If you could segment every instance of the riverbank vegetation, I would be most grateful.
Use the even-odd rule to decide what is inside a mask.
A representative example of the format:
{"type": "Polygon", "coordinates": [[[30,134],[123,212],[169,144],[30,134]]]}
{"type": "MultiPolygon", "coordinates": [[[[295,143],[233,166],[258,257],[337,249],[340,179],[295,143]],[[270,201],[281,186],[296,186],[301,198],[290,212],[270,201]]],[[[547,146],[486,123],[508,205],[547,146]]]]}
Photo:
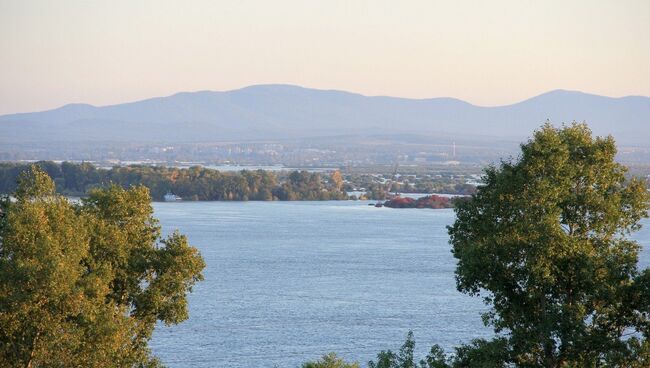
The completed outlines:
{"type": "Polygon", "coordinates": [[[383,203],[383,207],[396,208],[426,208],[433,209],[452,208],[456,201],[465,200],[465,197],[452,198],[434,195],[430,195],[415,199],[408,197],[395,197],[383,203]]]}
{"type": "MultiPolygon", "coordinates": [[[[94,188],[104,188],[114,183],[124,188],[140,185],[146,186],[154,200],[161,201],[166,193],[170,192],[187,200],[241,201],[252,200],[335,200],[348,199],[348,195],[343,190],[342,178],[337,171],[329,175],[304,171],[276,172],[262,170],[231,172],[223,172],[198,166],[187,168],[179,168],[155,166],[125,166],[106,169],[98,168],[88,163],[79,164],[66,162],[59,164],[49,161],[35,163],[52,178],[58,193],[75,196],[85,196],[94,188]]],[[[16,187],[17,179],[21,173],[29,169],[30,164],[4,163],[0,165],[0,193],[11,193],[16,187]]]]}

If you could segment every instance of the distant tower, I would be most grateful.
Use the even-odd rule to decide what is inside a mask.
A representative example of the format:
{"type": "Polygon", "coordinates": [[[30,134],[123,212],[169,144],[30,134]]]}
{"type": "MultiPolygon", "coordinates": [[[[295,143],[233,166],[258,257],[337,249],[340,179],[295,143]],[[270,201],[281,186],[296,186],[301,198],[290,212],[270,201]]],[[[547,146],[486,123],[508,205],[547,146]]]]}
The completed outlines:
{"type": "Polygon", "coordinates": [[[455,158],[456,156],[456,146],[455,142],[453,142],[452,147],[452,157],[455,158]]]}

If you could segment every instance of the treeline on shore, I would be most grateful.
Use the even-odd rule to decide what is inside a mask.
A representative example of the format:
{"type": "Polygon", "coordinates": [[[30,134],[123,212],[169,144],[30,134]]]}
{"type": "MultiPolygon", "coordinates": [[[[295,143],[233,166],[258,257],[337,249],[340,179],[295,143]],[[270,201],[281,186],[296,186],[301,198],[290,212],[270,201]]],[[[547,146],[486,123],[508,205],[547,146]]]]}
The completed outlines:
{"type": "Polygon", "coordinates": [[[358,188],[363,188],[365,199],[382,200],[390,199],[396,193],[405,193],[448,194],[468,196],[476,193],[476,186],[465,182],[464,178],[434,178],[430,176],[416,177],[405,177],[398,179],[391,175],[372,175],[366,174],[362,175],[352,174],[346,176],[346,184],[352,192],[358,188]],[[383,180],[379,181],[377,176],[380,176],[383,180]]]}
{"type": "MultiPolygon", "coordinates": [[[[139,165],[115,167],[108,169],[98,168],[89,163],[81,163],[41,161],[34,163],[44,170],[54,181],[57,192],[67,195],[83,196],[91,189],[116,184],[126,188],[136,185],[143,185],[149,188],[153,200],[162,201],[165,194],[170,192],[187,200],[209,200],[235,201],[258,200],[268,201],[275,200],[337,200],[350,199],[344,189],[342,176],[337,170],[329,176],[305,171],[277,172],[261,170],[244,170],[237,172],[224,172],[198,166],[187,168],[181,168],[139,165]]],[[[7,194],[15,191],[19,175],[33,164],[17,163],[0,163],[0,193],[7,194]]]]}
{"type": "Polygon", "coordinates": [[[403,197],[397,196],[389,200],[384,202],[381,206],[392,208],[426,208],[435,209],[450,208],[454,207],[454,203],[459,200],[465,200],[467,197],[460,197],[452,198],[435,195],[430,195],[422,197],[416,199],[408,197],[403,197]]]}

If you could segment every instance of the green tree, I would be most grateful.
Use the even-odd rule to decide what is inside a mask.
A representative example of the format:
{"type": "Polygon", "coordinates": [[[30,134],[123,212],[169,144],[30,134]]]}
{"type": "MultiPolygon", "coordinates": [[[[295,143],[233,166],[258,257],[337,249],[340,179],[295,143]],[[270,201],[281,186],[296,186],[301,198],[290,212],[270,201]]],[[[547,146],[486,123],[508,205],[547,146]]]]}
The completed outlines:
{"type": "MultiPolygon", "coordinates": [[[[643,182],[625,179],[626,168],[615,162],[616,148],[613,138],[593,138],[586,125],[580,123],[557,129],[547,124],[534,134],[534,138],[522,145],[520,157],[486,169],[482,184],[471,200],[457,203],[456,211],[457,219],[449,231],[454,256],[459,260],[456,272],[458,290],[471,295],[480,295],[492,309],[483,318],[500,337],[492,343],[483,342],[482,350],[508,363],[523,367],[650,366],[648,358],[650,326],[650,271],[637,269],[639,245],[628,238],[630,233],[640,228],[639,220],[647,215],[649,197],[643,182]]],[[[461,352],[468,358],[471,354],[471,347],[461,352]]]]}
{"type": "Polygon", "coordinates": [[[384,185],[376,183],[372,183],[368,185],[367,191],[364,196],[368,199],[373,200],[383,200],[388,198],[389,194],[386,190],[384,186],[384,185]]]}
{"type": "Polygon", "coordinates": [[[188,245],[186,238],[177,233],[160,240],[160,229],[153,217],[147,188],[141,187],[126,190],[116,186],[103,190],[94,190],[82,204],[76,205],[55,193],[53,181],[38,166],[33,166],[22,174],[13,202],[6,197],[0,203],[0,367],[134,367],[157,366],[158,362],[150,353],[147,345],[156,322],[178,323],[187,318],[186,294],[195,282],[200,280],[204,262],[196,249],[188,245]]]}
{"type": "MultiPolygon", "coordinates": [[[[466,361],[446,356],[442,348],[438,345],[433,345],[426,357],[417,362],[414,355],[415,343],[412,331],[408,331],[406,340],[400,348],[399,352],[395,353],[390,350],[382,351],[377,354],[377,361],[372,361],[368,362],[368,368],[459,368],[470,367],[462,364],[466,361]]],[[[464,346],[456,349],[459,352],[464,346]]],[[[485,364],[479,367],[487,367],[485,364]]]]}
{"type": "Polygon", "coordinates": [[[342,359],[337,357],[335,353],[330,353],[323,356],[320,360],[313,362],[307,362],[302,365],[302,368],[359,368],[359,364],[355,362],[356,363],[347,363],[342,359]]]}
{"type": "MultiPolygon", "coordinates": [[[[418,363],[415,359],[414,355],[415,343],[413,336],[413,332],[409,331],[405,342],[400,348],[399,352],[395,353],[389,350],[378,353],[376,362],[372,361],[368,362],[369,368],[418,368],[418,363]]],[[[427,367],[438,367],[436,366],[427,366],[426,360],[421,360],[419,366],[424,368],[427,367]]]]}
{"type": "Polygon", "coordinates": [[[501,338],[498,338],[488,341],[484,339],[474,339],[471,344],[464,344],[455,348],[455,354],[449,359],[447,359],[448,365],[443,364],[444,360],[440,359],[440,355],[438,356],[437,365],[431,365],[427,368],[443,368],[447,367],[452,368],[496,368],[506,366],[508,362],[507,343],[507,339],[501,338]]]}

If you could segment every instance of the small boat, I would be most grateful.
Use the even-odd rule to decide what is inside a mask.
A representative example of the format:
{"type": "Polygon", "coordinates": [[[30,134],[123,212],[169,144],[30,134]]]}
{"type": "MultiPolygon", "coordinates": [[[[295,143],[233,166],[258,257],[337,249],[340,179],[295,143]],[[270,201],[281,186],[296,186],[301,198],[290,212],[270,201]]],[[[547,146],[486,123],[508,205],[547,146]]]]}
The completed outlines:
{"type": "Polygon", "coordinates": [[[377,202],[374,206],[378,208],[384,207],[383,206],[383,204],[381,202],[377,202]]]}
{"type": "Polygon", "coordinates": [[[182,198],[169,192],[168,193],[164,195],[164,201],[169,202],[178,201],[182,200],[182,198]]]}

